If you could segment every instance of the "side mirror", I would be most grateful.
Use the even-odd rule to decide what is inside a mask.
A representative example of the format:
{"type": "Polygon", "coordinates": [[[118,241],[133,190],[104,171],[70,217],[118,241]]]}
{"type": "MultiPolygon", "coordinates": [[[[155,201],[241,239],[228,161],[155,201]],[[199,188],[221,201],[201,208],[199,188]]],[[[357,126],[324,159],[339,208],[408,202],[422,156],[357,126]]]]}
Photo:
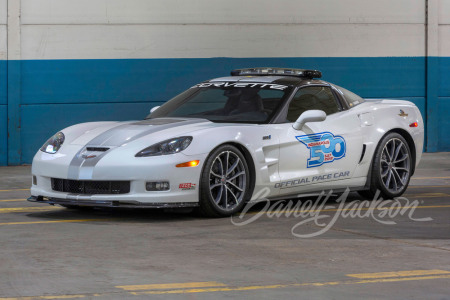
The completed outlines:
{"type": "Polygon", "coordinates": [[[309,110],[302,113],[294,124],[293,123],[293,128],[297,130],[301,130],[305,123],[310,122],[320,122],[325,120],[326,118],[326,114],[324,111],[320,110],[309,110]]]}
{"type": "Polygon", "coordinates": [[[156,106],[152,108],[151,107],[150,113],[154,112],[154,111],[160,107],[161,106],[156,106]]]}

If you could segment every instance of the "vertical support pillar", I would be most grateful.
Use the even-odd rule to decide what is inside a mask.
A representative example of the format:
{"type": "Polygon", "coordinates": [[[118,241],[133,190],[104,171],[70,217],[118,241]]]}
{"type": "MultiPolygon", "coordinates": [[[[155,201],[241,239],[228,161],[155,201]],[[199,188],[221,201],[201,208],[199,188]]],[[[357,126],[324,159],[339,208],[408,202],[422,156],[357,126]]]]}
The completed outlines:
{"type": "Polygon", "coordinates": [[[20,25],[21,11],[21,0],[7,0],[7,11],[8,15],[7,20],[7,85],[8,89],[7,96],[8,134],[8,165],[19,165],[21,162],[21,149],[20,126],[20,113],[21,91],[21,65],[20,61],[21,57],[21,37],[20,33],[21,29],[20,25]]]}
{"type": "Polygon", "coordinates": [[[427,128],[426,137],[427,135],[426,148],[427,152],[436,152],[439,148],[439,105],[438,101],[439,77],[439,36],[438,29],[439,25],[438,21],[439,11],[439,0],[427,0],[426,3],[427,7],[426,8],[426,115],[427,128]]]}

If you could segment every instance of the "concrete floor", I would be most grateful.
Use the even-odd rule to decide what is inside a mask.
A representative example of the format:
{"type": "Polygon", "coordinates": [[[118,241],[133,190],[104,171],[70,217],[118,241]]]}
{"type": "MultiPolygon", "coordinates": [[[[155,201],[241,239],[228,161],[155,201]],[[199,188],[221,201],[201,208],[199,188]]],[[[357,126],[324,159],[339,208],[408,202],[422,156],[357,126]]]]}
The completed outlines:
{"type": "MultiPolygon", "coordinates": [[[[371,217],[355,218],[340,216],[330,230],[316,237],[302,238],[292,235],[291,230],[298,234],[317,232],[322,228],[310,222],[298,227],[293,227],[310,216],[270,218],[267,214],[258,215],[259,207],[246,218],[260,216],[256,221],[244,226],[234,226],[230,219],[204,219],[191,214],[179,214],[148,210],[106,210],[80,211],[25,202],[25,198],[29,196],[30,167],[0,167],[0,299],[203,299],[243,298],[254,299],[450,299],[450,152],[425,155],[405,195],[410,205],[413,200],[419,200],[419,207],[413,212],[412,219],[433,218],[429,221],[413,221],[406,213],[387,220],[397,224],[386,225],[378,222],[371,217]]],[[[326,217],[318,222],[329,222],[336,213],[352,212],[352,207],[336,209],[340,203],[329,199],[326,209],[318,213],[326,217]]],[[[346,203],[359,198],[357,194],[351,194],[346,203]]]]}

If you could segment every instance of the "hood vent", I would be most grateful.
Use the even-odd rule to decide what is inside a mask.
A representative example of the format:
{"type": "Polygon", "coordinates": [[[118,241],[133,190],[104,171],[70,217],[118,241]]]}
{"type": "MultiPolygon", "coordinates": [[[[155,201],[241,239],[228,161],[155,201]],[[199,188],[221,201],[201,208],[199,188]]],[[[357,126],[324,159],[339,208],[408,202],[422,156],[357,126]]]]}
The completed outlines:
{"type": "Polygon", "coordinates": [[[157,118],[155,119],[147,119],[130,124],[133,125],[164,125],[186,121],[185,119],[180,119],[162,118],[157,118]]]}
{"type": "Polygon", "coordinates": [[[86,150],[89,151],[101,152],[105,152],[111,148],[103,147],[86,147],[86,150]]]}

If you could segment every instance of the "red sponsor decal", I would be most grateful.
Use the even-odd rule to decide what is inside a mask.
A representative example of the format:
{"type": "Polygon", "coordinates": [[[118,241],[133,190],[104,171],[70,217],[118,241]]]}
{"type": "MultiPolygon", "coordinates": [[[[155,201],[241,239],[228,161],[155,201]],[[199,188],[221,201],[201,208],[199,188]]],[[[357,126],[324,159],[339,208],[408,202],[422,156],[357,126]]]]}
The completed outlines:
{"type": "Polygon", "coordinates": [[[192,183],[181,183],[179,186],[180,189],[190,189],[192,187],[192,183]]]}
{"type": "Polygon", "coordinates": [[[324,145],[329,145],[330,143],[330,141],[328,140],[323,140],[325,141],[312,142],[307,144],[307,147],[312,147],[324,145]]]}

